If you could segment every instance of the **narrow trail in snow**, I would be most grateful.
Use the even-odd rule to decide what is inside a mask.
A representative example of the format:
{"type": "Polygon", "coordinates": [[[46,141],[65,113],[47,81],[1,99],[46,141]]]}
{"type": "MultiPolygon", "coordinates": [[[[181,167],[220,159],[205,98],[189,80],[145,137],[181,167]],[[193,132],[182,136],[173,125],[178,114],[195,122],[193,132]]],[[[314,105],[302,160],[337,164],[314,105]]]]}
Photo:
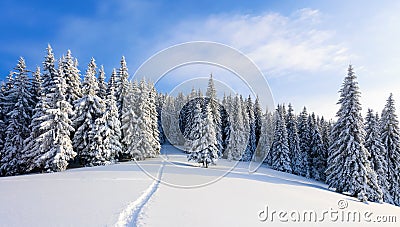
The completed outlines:
{"type": "Polygon", "coordinates": [[[163,171],[165,164],[163,160],[161,167],[160,167],[158,172],[157,177],[153,182],[143,193],[139,198],[129,204],[119,215],[118,221],[116,222],[115,226],[118,227],[133,226],[137,226],[137,221],[140,213],[142,209],[152,196],[157,190],[159,186],[161,179],[163,171]]]}

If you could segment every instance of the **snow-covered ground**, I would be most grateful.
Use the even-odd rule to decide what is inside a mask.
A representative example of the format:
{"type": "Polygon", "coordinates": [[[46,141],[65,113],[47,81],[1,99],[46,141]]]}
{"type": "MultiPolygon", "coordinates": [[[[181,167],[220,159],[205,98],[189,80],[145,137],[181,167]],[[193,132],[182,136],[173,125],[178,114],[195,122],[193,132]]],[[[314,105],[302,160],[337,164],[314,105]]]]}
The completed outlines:
{"type": "Polygon", "coordinates": [[[187,163],[185,155],[170,146],[163,146],[163,155],[159,158],[142,161],[138,165],[133,162],[108,166],[74,169],[59,173],[43,174],[0,178],[0,226],[171,226],[276,226],[292,224],[303,226],[335,226],[339,224],[345,226],[400,226],[400,208],[389,204],[362,203],[353,198],[327,190],[326,185],[315,181],[261,167],[256,173],[248,173],[248,163],[240,163],[232,170],[235,163],[220,159],[218,164],[207,169],[198,167],[192,163],[187,163]],[[377,221],[391,218],[391,223],[378,223],[377,221]],[[313,215],[318,216],[316,223],[313,215]],[[346,220],[350,213],[350,221],[346,220]],[[312,221],[308,220],[311,213],[312,221]]]}

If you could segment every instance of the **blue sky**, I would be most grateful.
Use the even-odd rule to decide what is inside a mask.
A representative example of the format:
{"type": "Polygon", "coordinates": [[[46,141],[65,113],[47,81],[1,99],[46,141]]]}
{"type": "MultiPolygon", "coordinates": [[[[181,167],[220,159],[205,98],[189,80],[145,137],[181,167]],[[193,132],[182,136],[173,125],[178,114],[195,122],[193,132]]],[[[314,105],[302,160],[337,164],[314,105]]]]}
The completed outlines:
{"type": "Polygon", "coordinates": [[[0,78],[4,78],[15,65],[19,56],[25,57],[29,69],[42,63],[47,43],[51,43],[57,58],[65,53],[67,49],[71,49],[73,55],[79,59],[81,71],[84,71],[91,57],[95,58],[98,64],[103,64],[108,74],[117,66],[122,55],[126,57],[131,74],[135,71],[144,61],[157,52],[172,45],[187,41],[204,40],[219,42],[232,46],[249,56],[260,68],[268,80],[276,102],[292,102],[297,112],[305,105],[311,110],[332,118],[338,108],[335,104],[339,98],[337,93],[349,63],[353,64],[360,83],[364,113],[368,107],[381,111],[390,92],[400,101],[400,29],[400,3],[395,1],[295,1],[227,1],[148,1],[124,0],[108,1],[104,0],[88,1],[16,1],[1,0],[0,5],[0,78]]]}

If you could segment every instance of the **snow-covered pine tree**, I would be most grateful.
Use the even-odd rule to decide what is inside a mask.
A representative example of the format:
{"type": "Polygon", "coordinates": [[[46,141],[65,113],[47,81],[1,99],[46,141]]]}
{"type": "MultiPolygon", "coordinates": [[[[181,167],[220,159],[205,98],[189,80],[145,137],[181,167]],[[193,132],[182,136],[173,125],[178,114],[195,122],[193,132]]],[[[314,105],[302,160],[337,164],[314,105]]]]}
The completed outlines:
{"type": "Polygon", "coordinates": [[[388,186],[388,190],[393,199],[394,205],[400,206],[400,170],[399,172],[400,164],[400,133],[399,129],[397,116],[395,112],[395,106],[392,94],[390,94],[384,109],[382,112],[381,121],[381,136],[382,142],[385,148],[387,153],[386,158],[387,164],[388,186]]]}
{"type": "Polygon", "coordinates": [[[33,78],[31,79],[31,83],[30,92],[32,95],[33,106],[32,109],[34,109],[40,98],[42,90],[42,81],[41,76],[40,67],[38,66],[33,74],[33,78]]]}
{"type": "Polygon", "coordinates": [[[94,141],[95,149],[98,154],[95,165],[100,165],[104,164],[113,163],[117,157],[122,151],[122,147],[120,142],[121,134],[121,124],[119,118],[118,111],[114,94],[114,81],[111,81],[109,88],[106,93],[106,108],[104,114],[100,118],[96,119],[95,124],[95,132],[94,141]]]}
{"type": "Polygon", "coordinates": [[[138,102],[140,93],[137,87],[137,82],[128,85],[127,95],[124,96],[122,111],[121,129],[123,136],[122,140],[123,148],[122,152],[124,159],[134,160],[132,159],[140,160],[144,159],[145,155],[142,151],[137,148],[144,138],[141,137],[140,130],[138,123],[139,121],[139,116],[135,113],[140,111],[135,108],[140,108],[136,106],[142,104],[138,102]]]}
{"type": "Polygon", "coordinates": [[[258,145],[259,139],[261,135],[262,121],[263,115],[261,107],[259,102],[259,98],[257,95],[254,105],[253,110],[254,114],[255,130],[255,143],[257,147],[258,145]]]}
{"type": "Polygon", "coordinates": [[[320,122],[321,126],[321,135],[323,143],[324,149],[327,153],[326,154],[328,157],[328,151],[331,143],[330,136],[332,125],[330,121],[326,121],[322,115],[320,122]]]}
{"type": "Polygon", "coordinates": [[[242,115],[244,130],[246,137],[244,142],[245,146],[244,150],[242,152],[242,156],[241,161],[245,161],[250,160],[252,156],[251,151],[252,150],[248,149],[247,145],[250,138],[250,120],[249,116],[247,112],[247,100],[243,99],[242,95],[239,95],[239,99],[241,104],[242,115]]]}
{"type": "Polygon", "coordinates": [[[310,142],[311,156],[312,163],[311,170],[311,177],[315,179],[316,180],[324,182],[325,180],[325,176],[327,157],[327,152],[324,147],[321,134],[320,133],[320,128],[318,125],[317,120],[314,113],[312,113],[311,116],[310,128],[311,132],[311,138],[310,142]]]}
{"type": "Polygon", "coordinates": [[[247,114],[249,125],[249,140],[248,140],[246,149],[242,159],[244,161],[250,161],[252,158],[256,148],[256,143],[255,124],[253,104],[250,95],[246,101],[246,105],[245,106],[247,114]]]}
{"type": "Polygon", "coordinates": [[[98,90],[98,85],[96,77],[96,71],[97,67],[94,58],[92,58],[88,66],[82,85],[82,98],[75,101],[75,108],[76,114],[73,120],[73,124],[76,131],[73,138],[73,146],[78,155],[77,156],[78,165],[87,166],[91,166],[103,161],[103,159],[101,150],[96,149],[96,145],[99,141],[95,141],[94,137],[96,134],[96,120],[102,116],[105,110],[105,105],[104,100],[97,96],[98,90]]]}
{"type": "Polygon", "coordinates": [[[35,169],[43,171],[62,171],[66,169],[68,165],[68,162],[76,156],[71,143],[70,134],[74,131],[71,120],[69,118],[73,113],[72,107],[68,101],[66,101],[66,83],[64,78],[59,75],[54,64],[55,63],[54,56],[51,46],[48,44],[47,55],[43,63],[43,92],[38,104],[36,106],[40,109],[41,113],[40,114],[35,110],[35,124],[38,128],[36,132],[39,134],[34,138],[35,148],[32,152],[36,152],[31,156],[30,169],[35,169]]]}
{"type": "Polygon", "coordinates": [[[162,117],[161,115],[162,119],[163,128],[166,138],[170,144],[175,145],[180,145],[180,138],[179,138],[181,135],[179,127],[178,118],[178,114],[176,111],[174,98],[170,96],[167,96],[166,99],[164,107],[163,105],[162,117]]]}
{"type": "Polygon", "coordinates": [[[262,162],[270,150],[270,139],[268,138],[269,134],[268,130],[267,113],[263,116],[261,116],[261,128],[259,141],[255,152],[255,161],[259,161],[262,162]]]}
{"type": "Polygon", "coordinates": [[[301,160],[303,160],[302,164],[303,168],[301,175],[306,177],[309,178],[311,170],[310,169],[310,165],[309,161],[310,159],[309,155],[310,151],[310,142],[311,138],[310,128],[308,122],[308,115],[306,107],[304,107],[298,118],[298,130],[299,136],[300,142],[299,140],[300,146],[300,151],[302,156],[301,160]]]}
{"type": "Polygon", "coordinates": [[[99,74],[97,80],[99,89],[97,94],[100,98],[104,100],[108,98],[107,95],[107,86],[105,80],[106,78],[104,69],[103,65],[101,65],[99,70],[99,74]]]}
{"type": "Polygon", "coordinates": [[[222,132],[222,126],[221,119],[220,106],[218,102],[217,93],[214,83],[213,77],[211,73],[210,76],[208,83],[206,94],[207,99],[205,104],[208,105],[211,109],[212,118],[214,122],[212,123],[215,127],[216,141],[217,139],[217,142],[218,154],[221,158],[223,149],[222,132]]]}
{"type": "MultiPolygon", "coordinates": [[[[74,106],[74,102],[78,99],[82,97],[81,85],[80,72],[78,68],[77,69],[78,63],[77,59],[73,58],[70,50],[68,50],[66,55],[61,58],[59,65],[59,74],[65,79],[66,85],[66,100],[73,106],[74,106]]],[[[46,87],[46,83],[44,83],[43,86],[46,87]]]]}
{"type": "Polygon", "coordinates": [[[149,115],[146,117],[150,118],[149,121],[148,129],[152,135],[149,139],[150,145],[151,143],[152,149],[146,153],[146,158],[152,158],[157,157],[160,153],[161,148],[160,143],[159,136],[160,138],[160,133],[158,127],[158,115],[156,103],[156,99],[157,93],[154,86],[151,82],[147,82],[147,92],[148,96],[147,98],[145,107],[149,109],[148,111],[149,115]]]}
{"type": "Polygon", "coordinates": [[[0,171],[5,175],[9,176],[24,173],[25,171],[25,165],[22,161],[22,151],[24,147],[24,140],[29,137],[31,131],[29,127],[31,121],[33,100],[32,99],[32,95],[29,90],[31,85],[27,75],[28,71],[26,69],[25,60],[21,57],[19,60],[14,72],[15,76],[15,81],[13,86],[6,97],[4,97],[7,106],[14,107],[7,114],[5,125],[6,129],[6,136],[4,140],[4,145],[2,153],[3,153],[1,161],[1,167],[0,171]]]}
{"type": "Polygon", "coordinates": [[[222,103],[222,107],[220,107],[221,125],[221,135],[223,150],[222,148],[223,157],[226,158],[226,150],[228,145],[230,134],[230,125],[231,116],[229,113],[230,106],[232,105],[232,96],[230,95],[228,96],[227,97],[225,93],[223,99],[222,103]]]}
{"type": "Polygon", "coordinates": [[[245,150],[248,139],[248,135],[246,134],[245,127],[243,121],[242,107],[242,103],[238,95],[236,95],[233,102],[229,109],[229,115],[232,116],[232,119],[230,127],[230,135],[228,144],[227,148],[227,152],[226,156],[228,160],[240,160],[245,150]]]}
{"type": "Polygon", "coordinates": [[[376,172],[377,176],[378,183],[382,190],[383,194],[383,200],[389,203],[393,203],[393,201],[388,190],[387,171],[387,165],[386,156],[387,158],[386,150],[381,141],[381,137],[379,129],[379,125],[377,115],[374,114],[372,109],[368,109],[367,115],[365,121],[365,129],[366,133],[365,142],[365,147],[369,152],[370,155],[369,160],[371,164],[371,168],[376,172]]]}
{"type": "Polygon", "coordinates": [[[348,67],[348,73],[344,80],[340,93],[340,98],[338,104],[341,105],[337,115],[338,119],[332,131],[333,139],[333,143],[330,148],[327,172],[327,182],[330,188],[334,188],[338,192],[346,192],[355,197],[363,201],[369,200],[372,201],[382,201],[382,191],[379,187],[376,174],[372,169],[368,160],[369,154],[364,145],[365,141],[365,133],[363,123],[363,119],[360,114],[361,110],[361,105],[359,101],[360,93],[356,76],[351,65],[348,67]]]}
{"type": "Polygon", "coordinates": [[[129,76],[128,69],[126,63],[125,57],[123,55],[120,62],[120,68],[118,71],[115,82],[116,84],[116,90],[115,92],[118,110],[120,114],[120,118],[122,117],[122,113],[123,101],[129,86],[129,82],[128,80],[129,76]]]}
{"type": "Polygon", "coordinates": [[[212,118],[212,111],[209,105],[206,105],[206,110],[204,114],[201,111],[200,103],[195,106],[194,122],[195,124],[193,129],[191,132],[193,137],[190,138],[197,138],[191,142],[192,147],[189,152],[188,161],[193,160],[199,163],[203,163],[203,166],[207,168],[209,164],[215,164],[218,158],[218,150],[217,145],[218,143],[216,139],[214,121],[212,118]]]}
{"type": "Polygon", "coordinates": [[[289,155],[288,136],[286,126],[284,115],[284,110],[283,106],[278,105],[276,119],[275,133],[273,142],[271,148],[272,158],[271,167],[275,170],[292,173],[291,162],[289,155]]]}
{"type": "Polygon", "coordinates": [[[291,162],[291,167],[294,174],[303,176],[306,175],[305,169],[306,171],[307,166],[303,165],[306,163],[304,159],[306,157],[301,153],[300,149],[300,145],[299,141],[300,141],[297,128],[297,122],[296,117],[293,112],[294,111],[291,104],[289,104],[288,107],[288,112],[286,118],[287,126],[286,124],[288,136],[289,155],[291,162]]]}
{"type": "Polygon", "coordinates": [[[26,167],[25,172],[38,172],[43,171],[39,165],[37,164],[36,160],[44,151],[41,150],[41,141],[38,139],[40,135],[44,133],[41,125],[44,121],[43,117],[44,118],[47,116],[45,111],[46,109],[46,97],[44,93],[42,93],[33,111],[33,114],[30,126],[31,132],[30,136],[24,141],[24,148],[22,152],[22,160],[25,164],[26,167]]]}
{"type": "Polygon", "coordinates": [[[167,95],[165,95],[161,93],[157,93],[156,98],[156,103],[157,117],[159,136],[159,140],[160,144],[163,144],[167,141],[164,130],[162,126],[162,121],[161,117],[162,113],[162,110],[166,102],[167,95]]]}
{"type": "Polygon", "coordinates": [[[188,149],[189,147],[188,161],[197,161],[201,160],[199,156],[202,149],[204,149],[204,145],[201,140],[202,135],[203,121],[203,116],[201,107],[199,103],[197,103],[193,111],[193,120],[191,124],[191,130],[189,131],[188,138],[186,138],[190,141],[186,141],[185,145],[188,149]]]}
{"type": "MultiPolygon", "coordinates": [[[[2,81],[0,88],[0,168],[1,170],[1,166],[2,152],[4,144],[5,130],[4,115],[2,109],[3,111],[3,107],[2,103],[4,96],[3,98],[3,93],[5,89],[4,90],[5,86],[3,82],[2,81]]],[[[0,170],[0,172],[0,177],[2,174],[0,170]]]]}

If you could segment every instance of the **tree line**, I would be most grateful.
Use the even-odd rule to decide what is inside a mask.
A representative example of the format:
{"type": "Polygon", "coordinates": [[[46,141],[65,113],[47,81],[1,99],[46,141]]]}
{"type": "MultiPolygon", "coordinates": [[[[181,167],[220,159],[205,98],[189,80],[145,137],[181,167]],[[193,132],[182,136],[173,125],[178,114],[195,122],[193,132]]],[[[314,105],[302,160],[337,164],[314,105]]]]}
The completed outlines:
{"type": "Polygon", "coordinates": [[[0,103],[0,175],[7,176],[36,172],[62,171],[69,167],[104,165],[126,160],[142,160],[160,155],[160,144],[169,143],[179,146],[188,153],[188,159],[206,165],[215,164],[219,158],[242,161],[262,161],[274,169],[326,182],[335,191],[352,195],[362,200],[385,202],[400,205],[400,138],[397,118],[391,94],[381,115],[369,109],[365,120],[361,115],[360,93],[356,77],[350,65],[340,91],[339,108],[335,122],[308,112],[305,106],[299,114],[295,114],[292,105],[279,104],[275,110],[262,110],[258,98],[244,97],[239,94],[225,94],[220,101],[211,75],[205,95],[199,90],[194,89],[187,95],[180,93],[175,97],[157,92],[153,84],[148,81],[128,81],[129,73],[123,56],[118,69],[113,69],[107,82],[103,66],[98,67],[93,57],[88,65],[82,79],[77,60],[69,51],[56,62],[52,49],[49,44],[42,68],[30,72],[26,67],[24,59],[20,58],[16,66],[1,86],[0,103]]]}

